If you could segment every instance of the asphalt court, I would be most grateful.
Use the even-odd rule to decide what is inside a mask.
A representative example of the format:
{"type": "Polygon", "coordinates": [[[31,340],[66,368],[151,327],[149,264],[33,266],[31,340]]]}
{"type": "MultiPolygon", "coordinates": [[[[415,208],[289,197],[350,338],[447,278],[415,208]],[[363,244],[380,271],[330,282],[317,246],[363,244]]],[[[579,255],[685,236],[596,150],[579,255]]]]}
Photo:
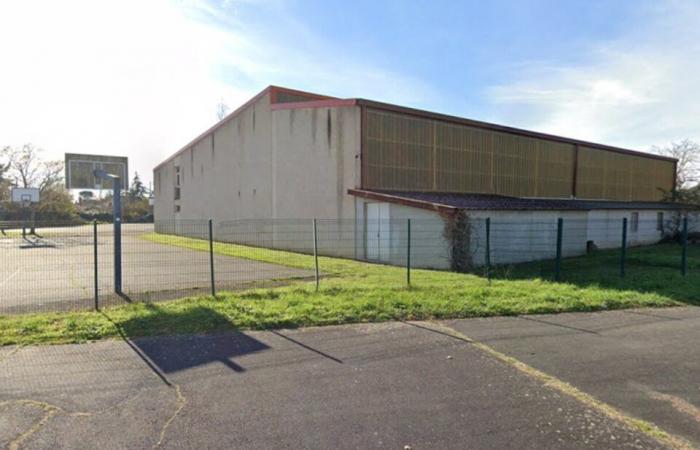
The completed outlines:
{"type": "Polygon", "coordinates": [[[89,344],[7,348],[0,351],[0,416],[5,419],[0,427],[0,446],[31,449],[56,448],[225,448],[258,449],[318,448],[509,449],[666,448],[663,443],[555,389],[465,342],[428,329],[423,324],[387,323],[272,331],[236,331],[212,335],[178,336],[106,341],[89,344]]]}
{"type": "MultiPolygon", "coordinates": [[[[42,238],[32,237],[24,240],[16,229],[0,238],[0,314],[87,309],[94,306],[94,246],[92,225],[36,230],[42,238]]],[[[209,293],[211,280],[209,257],[208,253],[143,240],[142,235],[153,231],[153,224],[124,224],[122,238],[122,288],[125,294],[139,300],[146,299],[157,300],[209,293]]],[[[260,283],[313,276],[313,272],[280,265],[219,255],[215,255],[214,262],[217,289],[235,288],[260,283]]],[[[102,305],[119,303],[125,300],[113,294],[113,243],[112,224],[98,226],[98,286],[102,305]]]]}

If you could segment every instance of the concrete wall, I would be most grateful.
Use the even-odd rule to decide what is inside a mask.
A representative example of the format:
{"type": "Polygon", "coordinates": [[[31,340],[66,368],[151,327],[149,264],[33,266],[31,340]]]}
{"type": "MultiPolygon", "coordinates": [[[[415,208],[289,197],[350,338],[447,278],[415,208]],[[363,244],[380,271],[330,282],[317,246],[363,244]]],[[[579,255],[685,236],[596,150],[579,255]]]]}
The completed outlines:
{"type": "Polygon", "coordinates": [[[368,249],[368,234],[377,227],[376,219],[367,218],[367,205],[375,202],[355,197],[355,212],[357,219],[356,246],[356,258],[361,259],[403,266],[407,264],[408,236],[408,219],[411,219],[411,267],[441,269],[446,269],[450,268],[449,244],[444,235],[445,222],[443,218],[436,212],[389,203],[383,204],[388,207],[388,215],[386,219],[381,220],[381,235],[380,250],[378,257],[372,258],[368,249]],[[370,221],[375,221],[373,229],[370,221]]]}
{"type": "Polygon", "coordinates": [[[558,218],[562,218],[564,222],[562,240],[562,256],[569,257],[586,254],[587,224],[587,213],[583,211],[470,211],[468,215],[471,227],[471,236],[472,262],[474,266],[485,265],[486,217],[491,219],[490,255],[492,264],[509,264],[555,258],[556,254],[557,224],[558,218]]]}
{"type": "Polygon", "coordinates": [[[275,193],[272,208],[272,218],[287,218],[354,219],[354,199],[346,193],[348,189],[359,186],[360,168],[359,162],[360,148],[360,111],[358,107],[330,108],[301,108],[277,110],[273,112],[272,134],[273,160],[273,189],[275,193]]]}
{"type": "MultiPolygon", "coordinates": [[[[564,258],[585,255],[587,251],[587,242],[593,240],[599,248],[616,248],[620,247],[622,217],[628,217],[628,246],[656,244],[663,236],[657,228],[657,213],[662,211],[639,210],[638,230],[633,231],[629,222],[633,211],[613,210],[591,211],[468,211],[471,263],[474,268],[485,265],[486,217],[491,219],[491,263],[495,265],[519,263],[556,258],[557,220],[563,218],[562,253],[564,258]]],[[[378,261],[394,265],[406,265],[406,219],[410,218],[412,225],[412,265],[416,267],[446,269],[450,267],[450,244],[445,237],[445,220],[436,212],[388,203],[388,217],[383,225],[382,239],[386,241],[378,261]]],[[[355,204],[357,220],[356,247],[356,259],[369,259],[367,246],[368,220],[366,216],[367,205],[374,202],[356,197],[355,204]]],[[[689,214],[689,227],[691,231],[700,225],[699,214],[689,214]]],[[[671,219],[672,211],[664,211],[664,224],[671,219]]]]}
{"type": "MultiPolygon", "coordinates": [[[[272,110],[271,137],[272,150],[270,187],[273,194],[270,215],[271,223],[247,224],[248,228],[257,226],[266,241],[257,245],[306,253],[313,252],[312,219],[317,219],[317,240],[319,255],[354,258],[355,219],[353,198],[346,193],[359,182],[359,119],[359,107],[343,107],[338,108],[302,108],[272,110]]],[[[219,231],[219,238],[228,239],[226,229],[219,231]]]]}
{"type": "Polygon", "coordinates": [[[359,107],[286,109],[272,111],[267,93],[217,129],[154,170],[155,190],[155,221],[166,221],[174,219],[202,219],[212,218],[216,221],[239,219],[320,218],[344,219],[353,217],[353,199],[345,193],[359,183],[359,154],[360,150],[359,107]],[[174,200],[175,166],[180,166],[181,182],[181,197],[179,201],[174,200]],[[180,205],[180,211],[176,213],[176,205],[180,205]]]}
{"type": "MultiPolygon", "coordinates": [[[[588,235],[588,213],[584,211],[469,211],[471,264],[475,267],[484,266],[486,243],[485,225],[487,217],[491,219],[491,264],[509,264],[555,258],[556,254],[557,220],[560,216],[564,220],[562,252],[564,257],[572,257],[586,254],[588,235]]],[[[450,267],[450,243],[445,237],[445,220],[436,212],[388,203],[389,212],[382,237],[389,242],[383,249],[378,261],[395,265],[406,265],[407,231],[406,219],[410,218],[412,226],[412,265],[416,267],[446,269],[450,267]]],[[[356,245],[356,259],[369,259],[367,245],[368,220],[366,216],[367,207],[372,201],[356,198],[355,203],[357,220],[356,245]]],[[[640,232],[643,225],[640,217],[640,232]]]]}
{"type": "Polygon", "coordinates": [[[643,210],[639,211],[621,210],[595,210],[588,213],[588,240],[593,242],[598,249],[617,248],[621,247],[623,217],[628,219],[627,242],[628,246],[649,245],[659,242],[663,236],[663,231],[657,229],[657,214],[661,212],[664,214],[664,225],[671,217],[672,211],[643,210]],[[631,218],[633,211],[638,214],[639,219],[637,231],[632,228],[631,218]]]}
{"type": "Polygon", "coordinates": [[[693,212],[688,214],[688,226],[689,232],[693,232],[697,233],[700,232],[700,213],[697,212],[693,212]]]}
{"type": "Polygon", "coordinates": [[[154,214],[156,222],[170,221],[174,219],[190,219],[203,220],[211,218],[217,221],[238,218],[272,218],[272,149],[271,126],[272,114],[269,102],[269,94],[265,94],[220,127],[162,165],[154,170],[155,191],[154,214]],[[179,201],[174,201],[175,177],[175,166],[179,166],[181,175],[181,197],[179,201]],[[175,205],[180,205],[180,212],[175,212],[175,205]]]}
{"type": "Polygon", "coordinates": [[[360,175],[360,112],[358,107],[271,109],[269,94],[265,94],[238,114],[154,171],[156,230],[164,232],[199,236],[195,225],[182,225],[191,220],[203,222],[210,217],[216,222],[215,235],[217,239],[310,253],[313,249],[313,241],[310,237],[311,219],[319,218],[319,245],[328,255],[354,257],[354,200],[346,191],[359,185],[360,175]],[[180,201],[174,200],[176,166],[180,166],[180,201]],[[348,240],[347,245],[338,243],[348,240]]]}

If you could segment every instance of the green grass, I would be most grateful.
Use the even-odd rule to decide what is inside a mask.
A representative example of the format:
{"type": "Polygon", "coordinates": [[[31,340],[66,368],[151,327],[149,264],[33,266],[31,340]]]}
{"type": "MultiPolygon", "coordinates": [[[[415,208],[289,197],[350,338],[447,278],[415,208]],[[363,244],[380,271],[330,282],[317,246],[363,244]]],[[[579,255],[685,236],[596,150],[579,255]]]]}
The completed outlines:
{"type": "MultiPolygon", "coordinates": [[[[551,273],[551,261],[495,269],[496,276],[491,282],[477,275],[425,270],[412,270],[412,287],[405,286],[405,269],[326,257],[318,258],[324,278],[317,293],[313,282],[294,280],[287,286],[221,293],[217,298],[205,297],[188,298],[158,303],[135,303],[94,312],[54,313],[0,317],[0,345],[64,343],[81,342],[126,335],[132,337],[192,333],[206,333],[235,329],[262,329],[394,320],[422,320],[575,311],[607,310],[638,307],[656,307],[700,303],[700,249],[693,247],[689,254],[689,275],[683,279],[678,270],[678,247],[671,244],[629,250],[627,277],[621,280],[618,275],[617,252],[600,252],[595,255],[564,260],[563,281],[559,283],[546,279],[551,273]]],[[[314,268],[313,256],[216,242],[215,253],[308,269],[314,268]]],[[[142,237],[155,242],[208,252],[208,241],[155,234],[149,234],[142,237]]]]}
{"type": "MultiPolygon", "coordinates": [[[[651,246],[628,248],[625,266],[625,278],[620,278],[620,250],[600,251],[588,256],[564,259],[561,268],[561,282],[583,287],[620,290],[641,293],[654,293],[679,302],[700,305],[700,246],[689,246],[687,276],[683,277],[680,272],[681,248],[678,244],[660,244],[651,246]]],[[[496,276],[508,279],[530,279],[538,277],[552,278],[554,270],[554,261],[544,261],[496,269],[496,276]]]]}

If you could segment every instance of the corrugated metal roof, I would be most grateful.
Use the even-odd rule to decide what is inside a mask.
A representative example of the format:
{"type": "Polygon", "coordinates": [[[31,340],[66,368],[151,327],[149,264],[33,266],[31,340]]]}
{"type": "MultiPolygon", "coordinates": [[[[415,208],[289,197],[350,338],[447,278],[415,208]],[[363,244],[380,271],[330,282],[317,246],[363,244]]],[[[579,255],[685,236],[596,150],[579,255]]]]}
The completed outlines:
{"type": "Polygon", "coordinates": [[[493,210],[597,210],[605,209],[612,210],[668,210],[692,208],[697,210],[695,206],[666,202],[631,202],[571,199],[521,198],[487,194],[475,194],[391,191],[367,190],[349,190],[350,194],[382,201],[405,204],[409,206],[422,207],[429,209],[436,209],[493,210]]]}
{"type": "Polygon", "coordinates": [[[583,200],[573,199],[568,201],[570,202],[577,203],[586,209],[590,210],[601,209],[618,209],[639,210],[650,209],[657,210],[661,209],[665,210],[688,209],[697,209],[697,207],[692,205],[686,205],[677,203],[665,202],[642,202],[636,201],[626,202],[622,201],[592,200],[583,200]]]}
{"type": "Polygon", "coordinates": [[[553,199],[545,199],[523,198],[486,194],[437,193],[431,192],[413,192],[383,191],[383,193],[398,197],[405,197],[420,201],[439,204],[453,207],[458,209],[475,210],[583,210],[587,208],[567,200],[553,199]]]}

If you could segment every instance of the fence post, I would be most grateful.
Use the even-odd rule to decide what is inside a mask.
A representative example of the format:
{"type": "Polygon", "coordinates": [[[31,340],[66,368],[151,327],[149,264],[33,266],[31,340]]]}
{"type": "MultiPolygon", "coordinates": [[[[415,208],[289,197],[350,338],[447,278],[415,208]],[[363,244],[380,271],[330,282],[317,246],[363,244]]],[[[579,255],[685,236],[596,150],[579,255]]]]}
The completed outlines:
{"type": "Polygon", "coordinates": [[[563,225],[563,219],[559,218],[557,222],[557,232],[556,251],[555,274],[555,280],[558,281],[560,280],[561,265],[562,249],[563,225]]]}
{"type": "Polygon", "coordinates": [[[97,224],[97,220],[93,220],[93,253],[94,275],[94,304],[95,310],[99,310],[99,303],[98,272],[98,247],[97,224]]]}
{"type": "Polygon", "coordinates": [[[115,293],[121,296],[123,295],[122,284],[122,266],[121,223],[122,219],[121,212],[121,187],[120,180],[118,177],[113,180],[113,206],[114,246],[114,277],[115,293]]]}
{"type": "Polygon", "coordinates": [[[687,271],[687,249],[688,227],[688,220],[686,215],[683,219],[682,228],[682,235],[681,239],[682,247],[681,270],[682,275],[685,276],[687,271]]]}
{"type": "Polygon", "coordinates": [[[320,290],[319,289],[319,269],[318,262],[317,239],[317,221],[314,217],[313,222],[313,249],[314,253],[315,275],[316,291],[320,290]]]}
{"type": "Polygon", "coordinates": [[[411,221],[410,217],[407,221],[407,283],[410,287],[411,281],[411,221]]]}
{"type": "Polygon", "coordinates": [[[491,232],[490,221],[490,217],[486,219],[485,223],[486,231],[485,256],[486,274],[490,284],[491,278],[491,268],[490,245],[490,236],[491,232]]]}
{"type": "Polygon", "coordinates": [[[627,232],[627,221],[628,219],[624,216],[622,224],[622,240],[621,244],[620,265],[620,276],[623,277],[625,276],[625,268],[626,254],[627,232]]]}
{"type": "Polygon", "coordinates": [[[213,246],[213,227],[212,220],[211,217],[208,221],[208,227],[209,249],[210,268],[211,286],[211,294],[214,298],[216,294],[215,283],[214,259],[213,246]]]}

